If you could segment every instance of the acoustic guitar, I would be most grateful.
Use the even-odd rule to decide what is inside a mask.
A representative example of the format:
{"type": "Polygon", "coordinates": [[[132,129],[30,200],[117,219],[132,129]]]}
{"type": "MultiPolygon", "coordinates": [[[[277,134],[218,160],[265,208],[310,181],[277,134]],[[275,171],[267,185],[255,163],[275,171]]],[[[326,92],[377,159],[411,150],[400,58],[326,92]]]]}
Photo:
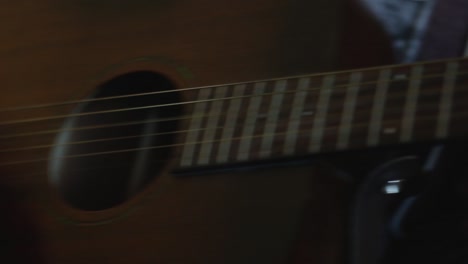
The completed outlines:
{"type": "MultiPolygon", "coordinates": [[[[347,181],[310,162],[319,154],[370,150],[385,146],[464,138],[468,129],[464,107],[466,101],[468,60],[459,59],[310,74],[303,74],[304,69],[316,72],[309,60],[297,55],[307,53],[307,45],[279,57],[289,66],[273,66],[269,58],[287,42],[268,48],[262,45],[279,37],[286,27],[277,17],[283,12],[290,12],[289,23],[305,22],[290,15],[295,12],[308,13],[303,7],[317,5],[338,19],[338,1],[318,1],[314,4],[290,4],[279,1],[258,1],[254,7],[238,1],[227,6],[210,1],[177,4],[166,1],[15,1],[0,11],[2,25],[1,62],[0,162],[2,197],[2,262],[12,263],[340,263],[345,256],[347,209],[352,196],[347,181]],[[253,55],[259,55],[257,60],[246,60],[253,55]],[[318,170],[328,176],[316,177],[318,170]],[[237,50],[242,44],[250,47],[237,50]]],[[[333,68],[328,62],[336,35],[331,29],[318,37],[324,52],[314,55],[322,70],[333,68]]],[[[303,34],[304,27],[285,38],[316,45],[310,35],[303,34]]],[[[330,18],[323,15],[310,19],[310,23],[330,18]]]]}

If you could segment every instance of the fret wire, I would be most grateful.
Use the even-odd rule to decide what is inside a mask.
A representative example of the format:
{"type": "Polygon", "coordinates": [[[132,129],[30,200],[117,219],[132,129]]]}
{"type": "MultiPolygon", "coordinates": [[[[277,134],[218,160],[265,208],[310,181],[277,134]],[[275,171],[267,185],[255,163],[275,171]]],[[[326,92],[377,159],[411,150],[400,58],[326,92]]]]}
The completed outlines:
{"type": "MultiPolygon", "coordinates": [[[[188,166],[192,164],[194,158],[195,150],[195,144],[186,144],[182,152],[181,164],[184,166],[188,166]]],[[[201,127],[203,117],[193,117],[190,122],[190,129],[196,129],[201,127]]],[[[186,142],[192,142],[197,141],[198,135],[199,135],[198,130],[191,130],[186,136],[186,142]]],[[[201,102],[194,105],[194,113],[203,112],[206,107],[207,102],[201,102]]],[[[198,97],[202,100],[209,97],[211,90],[207,89],[202,89],[204,90],[200,90],[198,97]]]]}
{"type": "Polygon", "coordinates": [[[287,134],[285,138],[284,149],[284,153],[288,155],[293,153],[295,149],[296,144],[297,132],[298,131],[301,119],[301,115],[303,111],[304,107],[305,100],[308,92],[304,89],[308,87],[310,82],[310,78],[301,78],[298,83],[298,89],[296,89],[300,91],[295,94],[292,104],[292,108],[289,119],[289,123],[287,129],[287,134]]]}
{"type": "Polygon", "coordinates": [[[317,112],[314,119],[310,142],[309,149],[312,153],[320,151],[321,145],[321,141],[323,136],[325,123],[326,121],[326,117],[328,110],[328,106],[331,95],[333,91],[332,89],[335,79],[335,75],[327,75],[323,80],[322,89],[321,89],[317,104],[317,112]]]}
{"type": "Polygon", "coordinates": [[[387,93],[388,86],[389,86],[387,81],[389,80],[391,75],[391,70],[385,69],[380,72],[379,79],[380,80],[376,90],[374,100],[373,98],[373,103],[371,115],[371,120],[369,125],[368,140],[367,144],[370,146],[374,146],[378,144],[379,138],[380,136],[381,124],[384,112],[386,100],[385,100],[387,93]]]}
{"type": "MultiPolygon", "coordinates": [[[[274,135],[277,125],[277,122],[281,107],[281,104],[283,100],[284,90],[285,92],[287,84],[286,80],[281,80],[276,82],[274,88],[275,93],[272,97],[270,103],[264,130],[269,136],[267,136],[262,139],[260,148],[262,153],[266,153],[272,147],[274,135]]],[[[268,155],[264,154],[262,155],[268,155]]]]}
{"type": "Polygon", "coordinates": [[[337,142],[337,149],[343,149],[347,147],[352,127],[352,122],[355,109],[356,102],[359,89],[359,84],[362,77],[362,73],[358,72],[354,72],[356,73],[351,74],[350,81],[350,85],[347,91],[341,120],[340,125],[340,129],[337,142]]]}
{"type": "MultiPolygon", "coordinates": [[[[241,99],[237,98],[232,100],[227,111],[227,115],[225,119],[225,126],[222,132],[221,139],[227,139],[232,138],[235,129],[236,121],[238,117],[240,111],[241,99]],[[230,121],[233,124],[229,124],[230,121]]],[[[228,160],[229,152],[231,145],[231,141],[226,140],[221,142],[218,148],[219,149],[217,155],[216,160],[219,164],[225,162],[228,160]]],[[[235,86],[234,91],[234,97],[243,95],[246,87],[244,84],[235,86]]]]}
{"type": "Polygon", "coordinates": [[[457,75],[456,73],[458,69],[458,62],[449,62],[447,66],[444,83],[443,82],[442,93],[439,109],[439,113],[437,121],[436,132],[436,138],[441,138],[446,137],[448,133],[453,97],[454,90],[456,85],[455,84],[457,75]]]}
{"type": "MultiPolygon", "coordinates": [[[[207,118],[206,126],[208,129],[202,133],[204,142],[209,142],[214,139],[216,130],[210,129],[210,127],[216,127],[218,124],[220,115],[213,115],[207,118]]],[[[202,144],[200,150],[198,154],[198,161],[197,163],[201,165],[208,164],[212,150],[213,146],[212,144],[202,144]]],[[[212,102],[209,112],[221,113],[222,108],[224,101],[219,100],[212,102]]],[[[227,90],[227,86],[216,88],[214,98],[222,98],[226,96],[227,90]]]]}
{"type": "Polygon", "coordinates": [[[420,64],[412,67],[411,72],[411,77],[409,85],[409,89],[407,91],[406,100],[405,102],[401,128],[400,142],[406,142],[410,141],[412,136],[413,130],[414,121],[418,100],[418,96],[421,82],[421,78],[423,70],[423,68],[420,64]]]}
{"type": "MultiPolygon", "coordinates": [[[[249,152],[251,145],[251,140],[247,139],[254,133],[255,125],[258,114],[263,97],[261,96],[250,97],[250,100],[247,112],[248,112],[244,123],[244,127],[242,133],[242,137],[245,139],[239,142],[239,149],[237,155],[237,160],[242,161],[249,159],[249,152]],[[247,124],[252,124],[250,126],[247,124]]],[[[253,95],[259,94],[263,94],[266,88],[266,83],[264,82],[255,83],[253,95]]]]}

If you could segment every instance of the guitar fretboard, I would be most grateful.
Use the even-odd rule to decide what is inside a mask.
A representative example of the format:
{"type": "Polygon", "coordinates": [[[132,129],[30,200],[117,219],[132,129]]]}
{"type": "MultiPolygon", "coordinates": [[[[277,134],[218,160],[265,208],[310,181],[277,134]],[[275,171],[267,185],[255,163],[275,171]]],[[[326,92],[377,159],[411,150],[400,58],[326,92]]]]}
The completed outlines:
{"type": "Polygon", "coordinates": [[[180,168],[197,167],[292,156],[363,148],[463,136],[468,132],[468,111],[464,110],[468,99],[468,59],[423,63],[312,75],[220,86],[201,88],[191,110],[192,116],[189,121],[179,164],[180,168]]]}

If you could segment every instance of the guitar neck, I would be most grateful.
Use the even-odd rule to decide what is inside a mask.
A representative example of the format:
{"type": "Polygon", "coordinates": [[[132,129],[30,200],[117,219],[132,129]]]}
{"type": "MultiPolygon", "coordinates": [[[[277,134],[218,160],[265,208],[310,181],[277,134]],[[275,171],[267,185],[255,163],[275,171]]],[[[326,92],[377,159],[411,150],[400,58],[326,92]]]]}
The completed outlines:
{"type": "Polygon", "coordinates": [[[468,113],[464,108],[468,98],[468,59],[453,60],[374,68],[294,77],[201,88],[191,108],[191,116],[188,121],[179,166],[183,168],[214,165],[337,151],[450,138],[461,136],[468,132],[468,113]]]}

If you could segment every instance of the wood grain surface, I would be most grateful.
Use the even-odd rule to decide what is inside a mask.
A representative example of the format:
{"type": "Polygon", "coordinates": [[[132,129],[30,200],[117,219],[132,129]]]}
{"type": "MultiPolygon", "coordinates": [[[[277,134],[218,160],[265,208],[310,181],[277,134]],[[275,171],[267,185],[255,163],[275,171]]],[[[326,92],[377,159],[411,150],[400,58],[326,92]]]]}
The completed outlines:
{"type": "MultiPolygon", "coordinates": [[[[379,27],[352,3],[339,0],[291,1],[270,0],[232,1],[105,0],[35,1],[18,0],[4,4],[0,11],[0,107],[12,107],[84,99],[101,83],[121,74],[133,71],[148,70],[167,74],[180,88],[286,76],[290,75],[388,63],[391,55],[379,27]]],[[[72,208],[63,201],[49,181],[47,163],[11,168],[2,167],[0,185],[5,191],[0,203],[4,215],[0,231],[5,234],[0,259],[4,263],[223,263],[319,263],[324,264],[343,263],[346,252],[346,210],[350,197],[346,182],[309,165],[249,171],[240,171],[181,178],[173,176],[170,162],[160,176],[141,193],[124,204],[104,211],[88,212],[72,208]]],[[[41,108],[31,112],[0,113],[0,121],[69,114],[74,105],[55,108],[41,108]]],[[[53,134],[47,137],[2,141],[2,148],[50,142],[55,138],[53,134]]],[[[41,124],[13,128],[1,128],[4,135],[44,129],[41,124]]],[[[2,159],[20,159],[21,154],[1,154],[2,159]]],[[[47,126],[60,127],[60,122],[51,122],[47,126]]]]}

